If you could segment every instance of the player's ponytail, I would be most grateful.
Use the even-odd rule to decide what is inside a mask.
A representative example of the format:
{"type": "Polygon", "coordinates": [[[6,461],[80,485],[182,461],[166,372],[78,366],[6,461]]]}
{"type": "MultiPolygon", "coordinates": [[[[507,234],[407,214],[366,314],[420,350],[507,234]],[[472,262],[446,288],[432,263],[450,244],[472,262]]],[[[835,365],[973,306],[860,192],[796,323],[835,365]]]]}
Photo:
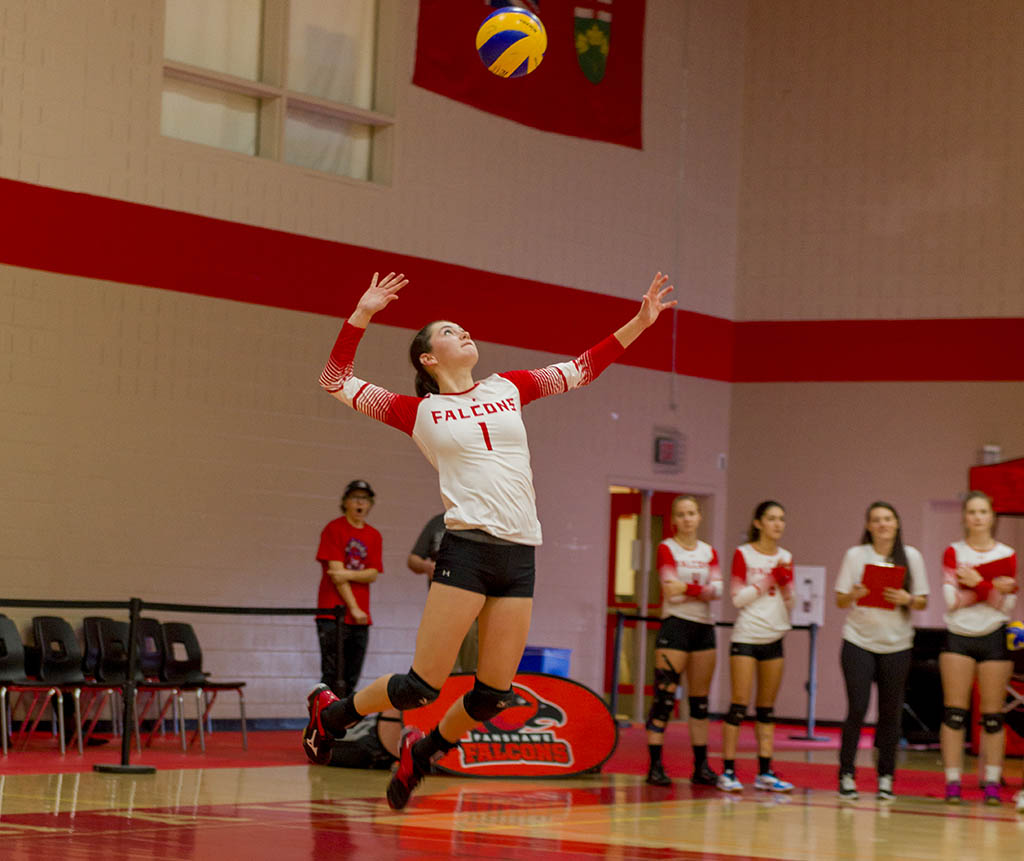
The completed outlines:
{"type": "Polygon", "coordinates": [[[415,386],[416,395],[423,398],[428,394],[439,394],[439,388],[438,383],[420,363],[420,355],[431,352],[431,330],[435,323],[432,322],[421,329],[414,337],[409,350],[410,361],[416,371],[415,386]]]}

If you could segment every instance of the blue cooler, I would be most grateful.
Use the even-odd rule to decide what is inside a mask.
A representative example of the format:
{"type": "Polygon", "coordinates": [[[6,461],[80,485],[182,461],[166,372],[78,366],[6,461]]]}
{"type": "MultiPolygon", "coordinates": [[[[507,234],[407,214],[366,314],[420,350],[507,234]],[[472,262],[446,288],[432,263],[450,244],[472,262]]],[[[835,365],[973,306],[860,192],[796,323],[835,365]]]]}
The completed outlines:
{"type": "Polygon", "coordinates": [[[528,672],[545,673],[562,677],[569,678],[571,649],[565,649],[548,647],[526,646],[521,660],[518,667],[518,672],[528,672]]]}

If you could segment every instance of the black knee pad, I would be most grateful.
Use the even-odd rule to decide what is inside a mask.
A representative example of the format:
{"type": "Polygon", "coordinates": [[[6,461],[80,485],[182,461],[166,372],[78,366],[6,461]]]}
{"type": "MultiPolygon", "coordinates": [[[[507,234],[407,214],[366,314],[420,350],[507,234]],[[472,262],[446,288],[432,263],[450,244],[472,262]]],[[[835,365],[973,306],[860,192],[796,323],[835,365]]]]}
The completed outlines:
{"type": "Polygon", "coordinates": [[[773,707],[756,707],[755,712],[755,720],[757,723],[770,724],[774,722],[773,707]]]}
{"type": "Polygon", "coordinates": [[[688,699],[690,717],[696,719],[707,719],[709,712],[709,701],[707,696],[690,696],[688,699]]]}
{"type": "Polygon", "coordinates": [[[647,731],[664,732],[665,726],[670,719],[675,702],[675,692],[658,686],[655,691],[646,726],[647,731]],[[661,725],[654,723],[656,721],[662,721],[661,725]]]}
{"type": "Polygon", "coordinates": [[[735,726],[740,726],[746,716],[747,710],[746,704],[732,703],[729,710],[724,719],[725,723],[735,726]]]}
{"type": "Polygon", "coordinates": [[[953,730],[963,730],[966,724],[969,714],[968,710],[956,707],[946,706],[944,712],[943,724],[953,730]]]}
{"type": "Polygon", "coordinates": [[[426,705],[435,700],[439,695],[440,691],[427,683],[411,667],[407,674],[393,674],[388,681],[387,688],[388,699],[396,709],[407,710],[426,705]]]}
{"type": "Polygon", "coordinates": [[[982,725],[985,733],[990,734],[996,734],[1002,730],[1005,722],[1005,715],[1002,713],[986,713],[982,715],[982,725]]]}
{"type": "Polygon", "coordinates": [[[476,678],[473,688],[463,696],[463,705],[468,715],[481,723],[490,720],[511,704],[512,689],[500,690],[490,687],[476,678]]]}

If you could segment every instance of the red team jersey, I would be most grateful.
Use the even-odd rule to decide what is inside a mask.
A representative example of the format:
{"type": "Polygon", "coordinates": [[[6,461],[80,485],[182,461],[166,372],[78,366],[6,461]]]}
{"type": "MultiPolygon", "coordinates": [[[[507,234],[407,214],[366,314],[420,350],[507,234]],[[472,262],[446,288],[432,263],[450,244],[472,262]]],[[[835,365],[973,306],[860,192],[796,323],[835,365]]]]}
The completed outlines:
{"type": "Polygon", "coordinates": [[[319,383],[358,411],[409,434],[439,474],[440,489],[445,509],[445,526],[450,530],[480,529],[505,540],[526,545],[540,545],[542,536],[537,516],[526,430],[522,420],[522,408],[533,400],[588,384],[624,350],[612,335],[574,360],[531,371],[513,371],[489,376],[464,392],[415,397],[396,394],[358,378],[353,375],[353,359],[364,330],[345,322],[319,383]]]}
{"type": "MultiPolygon", "coordinates": [[[[380,532],[366,523],[360,528],[353,527],[344,516],[332,521],[323,529],[316,559],[322,563],[322,576],[319,588],[317,606],[321,608],[332,608],[344,604],[333,581],[326,573],[329,561],[341,561],[348,570],[362,570],[375,569],[382,573],[382,540],[380,532]]],[[[370,616],[369,583],[350,582],[349,584],[358,607],[370,616]]],[[[347,608],[344,621],[350,624],[356,622],[347,608]]],[[[368,618],[367,624],[372,624],[372,618],[368,618]]],[[[326,616],[317,618],[332,618],[326,616]]]]}

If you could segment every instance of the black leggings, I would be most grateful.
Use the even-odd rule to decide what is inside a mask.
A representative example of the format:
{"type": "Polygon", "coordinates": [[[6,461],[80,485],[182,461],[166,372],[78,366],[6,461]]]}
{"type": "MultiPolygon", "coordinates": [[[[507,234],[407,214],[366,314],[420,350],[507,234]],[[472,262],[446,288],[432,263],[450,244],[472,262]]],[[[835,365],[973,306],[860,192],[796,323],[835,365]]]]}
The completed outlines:
{"type": "Polygon", "coordinates": [[[896,750],[901,732],[901,722],[905,687],[911,664],[912,650],[884,654],[871,652],[844,640],[841,653],[841,664],[846,684],[848,699],[848,713],[842,728],[842,740],[840,756],[840,774],[854,774],[854,764],[861,731],[869,702],[872,681],[878,685],[878,713],[875,742],[878,753],[877,769],[879,775],[893,775],[895,768],[896,750]]]}
{"type": "Polygon", "coordinates": [[[343,665],[339,676],[337,664],[338,630],[334,619],[317,619],[316,623],[321,652],[321,681],[329,687],[339,698],[354,693],[361,672],[368,643],[369,626],[342,623],[341,628],[343,665]]]}

